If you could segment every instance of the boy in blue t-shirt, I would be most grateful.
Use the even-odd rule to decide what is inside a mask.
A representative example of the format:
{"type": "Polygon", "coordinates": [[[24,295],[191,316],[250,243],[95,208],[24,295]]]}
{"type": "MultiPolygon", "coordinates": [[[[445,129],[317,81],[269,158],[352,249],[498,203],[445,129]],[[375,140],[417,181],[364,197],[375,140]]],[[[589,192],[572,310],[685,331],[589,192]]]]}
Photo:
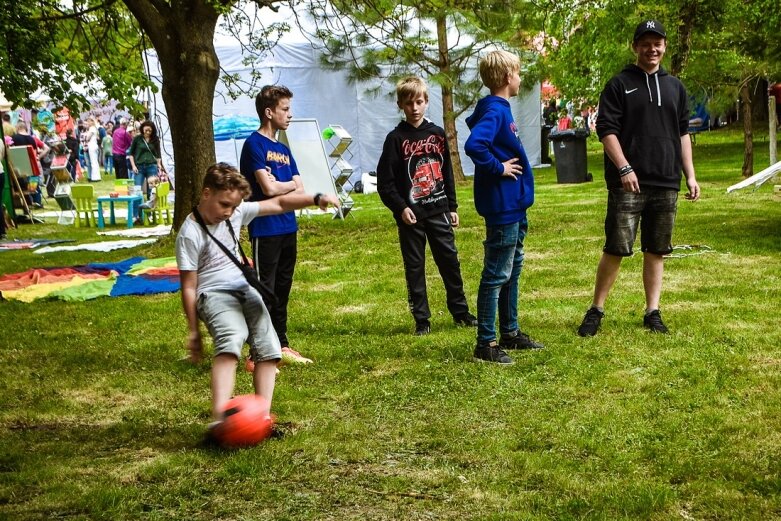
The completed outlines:
{"type": "MultiPolygon", "coordinates": [[[[261,201],[291,192],[303,192],[304,188],[295,161],[289,148],[276,140],[277,132],[288,128],[292,115],[290,108],[293,95],[289,89],[280,85],[267,85],[262,88],[255,101],[256,109],[261,123],[260,128],[249,137],[243,145],[240,162],[240,170],[249,183],[252,191],[250,201],[261,201]]],[[[271,320],[280,342],[284,361],[303,363],[312,362],[290,348],[287,333],[287,309],[297,255],[297,222],[293,210],[281,214],[259,217],[253,220],[248,227],[251,241],[253,262],[261,282],[275,295],[276,302],[269,306],[271,320]]]]}
{"type": "Polygon", "coordinates": [[[502,349],[538,349],[544,347],[521,331],[518,324],[517,307],[519,280],[524,257],[524,241],[528,228],[526,210],[534,203],[534,180],[532,170],[518,135],[509,101],[520,89],[520,63],[518,57],[506,51],[492,51],[479,61],[480,78],[492,93],[479,101],[474,112],[466,121],[471,131],[464,150],[475,163],[474,196],[477,211],[486,221],[486,239],[484,243],[484,264],[477,296],[477,344],[474,351],[474,360],[508,365],[514,362],[502,349]],[[499,315],[500,339],[497,345],[495,325],[497,310],[499,315]]]}

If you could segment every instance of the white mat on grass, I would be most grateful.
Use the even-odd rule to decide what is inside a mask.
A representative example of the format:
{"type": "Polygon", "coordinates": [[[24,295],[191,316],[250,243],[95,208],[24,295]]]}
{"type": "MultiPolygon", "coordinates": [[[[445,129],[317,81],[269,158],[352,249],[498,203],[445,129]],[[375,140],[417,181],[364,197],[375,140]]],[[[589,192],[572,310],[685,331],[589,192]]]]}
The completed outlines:
{"type": "Polygon", "coordinates": [[[145,237],[164,236],[170,234],[171,229],[171,225],[160,225],[150,228],[137,228],[117,230],[97,232],[98,235],[113,236],[136,237],[145,237]]]}
{"type": "Polygon", "coordinates": [[[39,254],[63,251],[73,251],[82,250],[106,252],[112,250],[130,248],[141,245],[154,243],[157,239],[140,239],[136,240],[128,240],[110,241],[95,243],[88,243],[70,246],[57,246],[45,247],[35,250],[34,253],[39,254]]]}

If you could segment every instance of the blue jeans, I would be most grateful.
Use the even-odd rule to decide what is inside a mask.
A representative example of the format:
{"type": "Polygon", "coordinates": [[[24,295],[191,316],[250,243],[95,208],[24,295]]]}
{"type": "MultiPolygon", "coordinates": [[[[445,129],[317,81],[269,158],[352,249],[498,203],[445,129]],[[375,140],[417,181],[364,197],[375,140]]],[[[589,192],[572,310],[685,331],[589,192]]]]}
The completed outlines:
{"type": "MultiPolygon", "coordinates": [[[[158,175],[158,169],[157,164],[137,164],[137,171],[134,175],[134,186],[143,186],[144,180],[150,177],[158,175]]],[[[149,186],[147,188],[147,198],[151,195],[151,190],[149,186]]]]}
{"type": "Polygon", "coordinates": [[[478,344],[485,344],[496,340],[495,321],[498,307],[500,333],[510,333],[519,329],[517,308],[519,280],[524,259],[524,242],[528,229],[528,220],[524,217],[520,222],[506,225],[486,226],[486,239],[484,243],[484,264],[477,296],[477,316],[478,320],[477,337],[478,344]]]}
{"type": "Polygon", "coordinates": [[[113,175],[114,171],[113,162],[113,158],[112,154],[104,154],[104,160],[105,172],[109,175],[113,175]]]}

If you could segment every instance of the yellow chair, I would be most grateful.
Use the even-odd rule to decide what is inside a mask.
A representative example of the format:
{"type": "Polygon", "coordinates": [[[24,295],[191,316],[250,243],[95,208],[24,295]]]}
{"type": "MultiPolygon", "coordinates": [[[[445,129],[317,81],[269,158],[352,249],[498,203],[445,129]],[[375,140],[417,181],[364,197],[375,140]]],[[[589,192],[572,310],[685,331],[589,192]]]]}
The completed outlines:
{"type": "Polygon", "coordinates": [[[127,196],[129,193],[129,189],[133,184],[133,179],[118,179],[114,181],[114,191],[118,193],[121,196],[127,196]]]}
{"type": "Polygon", "coordinates": [[[167,181],[159,184],[155,189],[155,193],[156,199],[154,208],[148,209],[142,208],[143,219],[145,225],[149,225],[150,221],[156,224],[160,224],[161,221],[171,225],[172,220],[171,215],[172,209],[169,204],[168,197],[170,190],[170,185],[167,181]]]}
{"type": "Polygon", "coordinates": [[[84,185],[74,184],[71,188],[71,198],[75,204],[76,208],[76,226],[81,227],[82,218],[84,219],[86,227],[97,226],[94,212],[97,210],[93,204],[95,200],[94,193],[94,187],[90,185],[84,185]]]}

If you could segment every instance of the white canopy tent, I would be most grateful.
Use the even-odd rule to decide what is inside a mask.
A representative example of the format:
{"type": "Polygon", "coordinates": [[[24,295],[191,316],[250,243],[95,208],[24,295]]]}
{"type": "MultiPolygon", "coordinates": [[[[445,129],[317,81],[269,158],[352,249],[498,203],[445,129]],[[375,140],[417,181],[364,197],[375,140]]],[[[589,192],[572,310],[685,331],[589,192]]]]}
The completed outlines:
{"type": "MultiPolygon", "coordinates": [[[[353,179],[358,178],[362,173],[375,170],[385,137],[398,123],[402,115],[392,95],[395,86],[387,81],[370,84],[365,83],[349,84],[346,72],[325,70],[319,65],[319,52],[304,37],[288,34],[259,62],[263,64],[261,84],[283,84],[293,91],[292,110],[294,118],[315,118],[322,129],[332,124],[340,125],[351,134],[353,141],[350,151],[353,155],[349,162],[354,168],[353,179]],[[375,95],[370,91],[379,84],[381,95],[375,95]]],[[[522,142],[532,165],[540,163],[540,85],[536,84],[511,102],[522,142]]],[[[239,44],[225,37],[218,37],[215,45],[222,70],[229,74],[237,74],[245,81],[250,81],[250,68],[244,64],[242,49],[239,44]]],[[[213,103],[213,118],[228,115],[257,116],[253,98],[245,94],[233,101],[225,92],[225,88],[219,81],[213,103]]],[[[158,91],[151,108],[160,128],[166,162],[173,164],[170,134],[162,98],[158,91]]],[[[473,164],[463,153],[463,146],[470,132],[464,121],[472,111],[471,107],[457,121],[458,136],[464,170],[467,175],[473,174],[473,164]]],[[[215,143],[217,161],[236,162],[235,145],[240,151],[244,141],[224,141],[215,143]]],[[[428,118],[442,127],[442,109],[440,88],[430,88],[428,118]]],[[[149,72],[152,79],[159,84],[163,81],[156,55],[153,50],[148,54],[149,72]]]]}

